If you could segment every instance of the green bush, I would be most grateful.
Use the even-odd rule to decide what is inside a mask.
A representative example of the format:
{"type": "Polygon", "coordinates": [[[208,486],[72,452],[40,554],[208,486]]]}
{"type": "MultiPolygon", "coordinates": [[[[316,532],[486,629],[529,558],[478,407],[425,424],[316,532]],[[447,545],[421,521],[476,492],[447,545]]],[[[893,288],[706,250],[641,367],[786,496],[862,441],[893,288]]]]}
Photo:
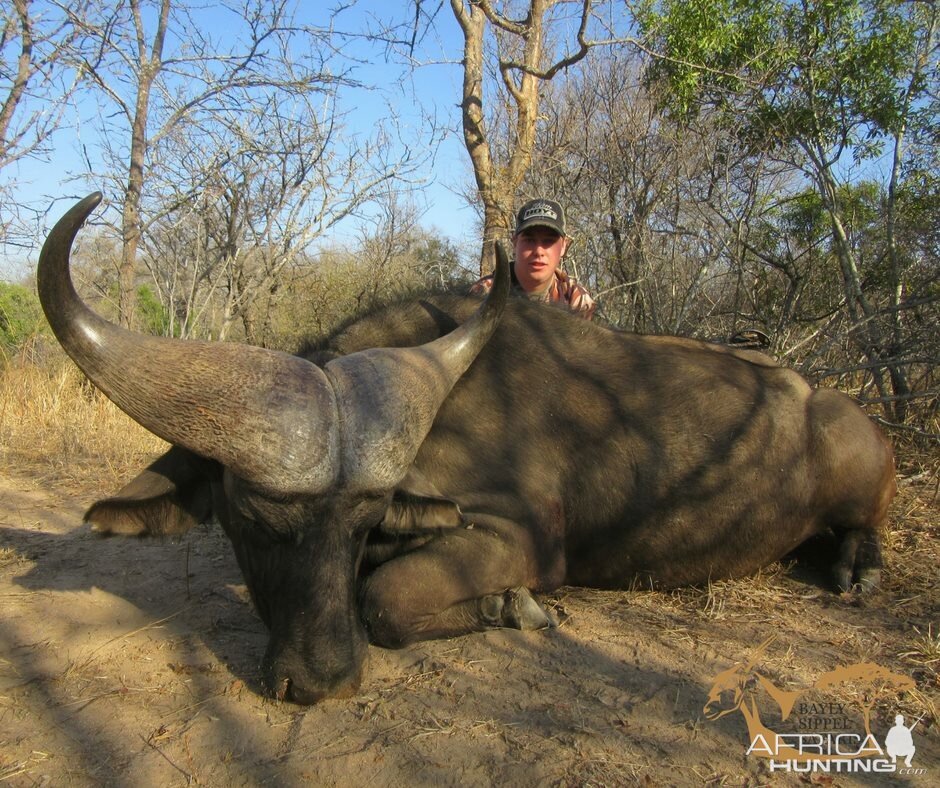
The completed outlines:
{"type": "Polygon", "coordinates": [[[155,335],[166,335],[169,327],[169,316],[165,307],[147,285],[140,285],[137,290],[137,319],[140,329],[147,333],[155,335]]]}
{"type": "Polygon", "coordinates": [[[0,282],[0,348],[5,352],[15,352],[30,338],[47,330],[47,325],[37,295],[27,288],[20,285],[0,282]]]}

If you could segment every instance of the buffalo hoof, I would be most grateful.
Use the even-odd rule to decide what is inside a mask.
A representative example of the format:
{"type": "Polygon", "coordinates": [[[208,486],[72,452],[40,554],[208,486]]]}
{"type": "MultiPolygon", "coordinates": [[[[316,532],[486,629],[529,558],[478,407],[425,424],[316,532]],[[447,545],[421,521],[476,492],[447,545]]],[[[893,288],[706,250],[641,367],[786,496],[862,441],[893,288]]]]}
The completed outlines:
{"type": "Polygon", "coordinates": [[[835,585],[840,593],[847,593],[870,594],[879,588],[881,577],[881,570],[877,568],[866,568],[855,573],[854,580],[851,571],[835,571],[835,585]]]}
{"type": "Polygon", "coordinates": [[[849,593],[852,588],[852,573],[850,568],[838,567],[833,572],[833,582],[835,587],[839,593],[849,593]]]}
{"type": "Polygon", "coordinates": [[[480,599],[480,612],[485,625],[494,627],[511,628],[525,631],[542,629],[556,626],[555,622],[525,587],[520,586],[497,594],[488,595],[480,599]]]}
{"type": "Polygon", "coordinates": [[[860,571],[857,576],[856,581],[857,585],[863,593],[869,593],[875,590],[879,587],[881,578],[881,570],[877,568],[871,568],[860,571]]]}

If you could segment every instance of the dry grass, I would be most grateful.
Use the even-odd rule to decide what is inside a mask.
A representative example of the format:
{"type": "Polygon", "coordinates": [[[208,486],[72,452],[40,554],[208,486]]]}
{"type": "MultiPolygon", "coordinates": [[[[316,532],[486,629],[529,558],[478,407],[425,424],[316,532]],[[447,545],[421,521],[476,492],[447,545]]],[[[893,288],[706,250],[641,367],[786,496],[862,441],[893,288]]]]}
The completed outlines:
{"type": "Polygon", "coordinates": [[[84,482],[94,478],[109,486],[136,470],[165,448],[166,444],[135,423],[92,386],[77,368],[57,350],[44,349],[40,352],[23,353],[4,364],[0,370],[0,455],[8,467],[20,469],[41,480],[72,481],[84,482]]]}

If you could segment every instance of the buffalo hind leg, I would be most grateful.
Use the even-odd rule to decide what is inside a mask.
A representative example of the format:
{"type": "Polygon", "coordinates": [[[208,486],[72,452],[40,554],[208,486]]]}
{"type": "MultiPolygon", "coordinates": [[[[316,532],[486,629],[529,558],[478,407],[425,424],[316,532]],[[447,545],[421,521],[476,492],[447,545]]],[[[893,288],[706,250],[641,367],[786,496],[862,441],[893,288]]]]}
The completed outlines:
{"type": "Polygon", "coordinates": [[[878,585],[882,563],[880,539],[896,489],[894,460],[890,444],[867,416],[843,393],[830,389],[818,389],[811,395],[808,412],[812,425],[814,455],[817,459],[817,492],[824,522],[832,529],[837,541],[837,555],[832,569],[836,586],[843,592],[858,588],[865,593],[878,585]]]}
{"type": "Polygon", "coordinates": [[[869,529],[850,529],[837,534],[838,544],[836,560],[833,569],[833,578],[838,591],[848,592],[857,587],[862,592],[872,591],[879,585],[882,565],[882,557],[880,539],[877,532],[869,529]]]}
{"type": "Polygon", "coordinates": [[[455,636],[498,627],[534,629],[550,626],[553,621],[526,589],[525,557],[512,538],[480,527],[447,533],[406,554],[382,564],[362,582],[360,611],[372,642],[385,647],[400,647],[417,641],[455,636]]]}

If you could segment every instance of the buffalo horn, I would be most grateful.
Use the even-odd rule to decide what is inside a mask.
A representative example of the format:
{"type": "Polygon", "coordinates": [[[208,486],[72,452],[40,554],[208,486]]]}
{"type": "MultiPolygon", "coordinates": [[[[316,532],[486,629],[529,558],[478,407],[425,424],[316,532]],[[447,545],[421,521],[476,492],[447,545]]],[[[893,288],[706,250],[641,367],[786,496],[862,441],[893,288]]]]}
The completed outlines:
{"type": "Polygon", "coordinates": [[[483,306],[454,331],[425,345],[408,348],[374,348],[329,361],[325,369],[332,382],[344,420],[343,429],[350,438],[342,441],[342,466],[351,485],[360,489],[382,490],[396,486],[406,473],[429,430],[443,401],[489,339],[498,323],[510,289],[509,260],[501,244],[497,244],[497,262],[493,286],[483,306]]]}
{"type": "Polygon", "coordinates": [[[218,461],[244,480],[279,493],[323,491],[341,479],[359,486],[371,487],[373,479],[404,475],[406,468],[375,474],[375,463],[363,463],[361,437],[348,425],[364,425],[370,438],[402,432],[412,445],[394,452],[380,449],[380,462],[413,457],[433,419],[428,404],[415,402],[399,389],[415,384],[414,374],[439,370],[442,381],[416,385],[418,396],[430,391],[433,412],[494,330],[508,289],[508,269],[483,307],[454,332],[423,347],[390,351],[368,351],[333,361],[326,371],[303,359],[283,353],[235,343],[188,341],[138,334],[108,322],[90,310],[76,294],[69,272],[69,251],[79,228],[102,199],[96,192],[75,205],[56,224],[43,246],[37,271],[39,295],[46,317],[63,348],[96,386],[138,423],[168,442],[218,461]],[[407,418],[414,412],[418,427],[376,426],[376,412],[392,418],[407,418]],[[349,392],[347,383],[369,375],[369,391],[349,392]],[[376,406],[372,416],[345,409],[376,406]],[[358,481],[364,467],[372,477],[358,481]],[[398,358],[405,370],[394,367],[398,358]]]}

